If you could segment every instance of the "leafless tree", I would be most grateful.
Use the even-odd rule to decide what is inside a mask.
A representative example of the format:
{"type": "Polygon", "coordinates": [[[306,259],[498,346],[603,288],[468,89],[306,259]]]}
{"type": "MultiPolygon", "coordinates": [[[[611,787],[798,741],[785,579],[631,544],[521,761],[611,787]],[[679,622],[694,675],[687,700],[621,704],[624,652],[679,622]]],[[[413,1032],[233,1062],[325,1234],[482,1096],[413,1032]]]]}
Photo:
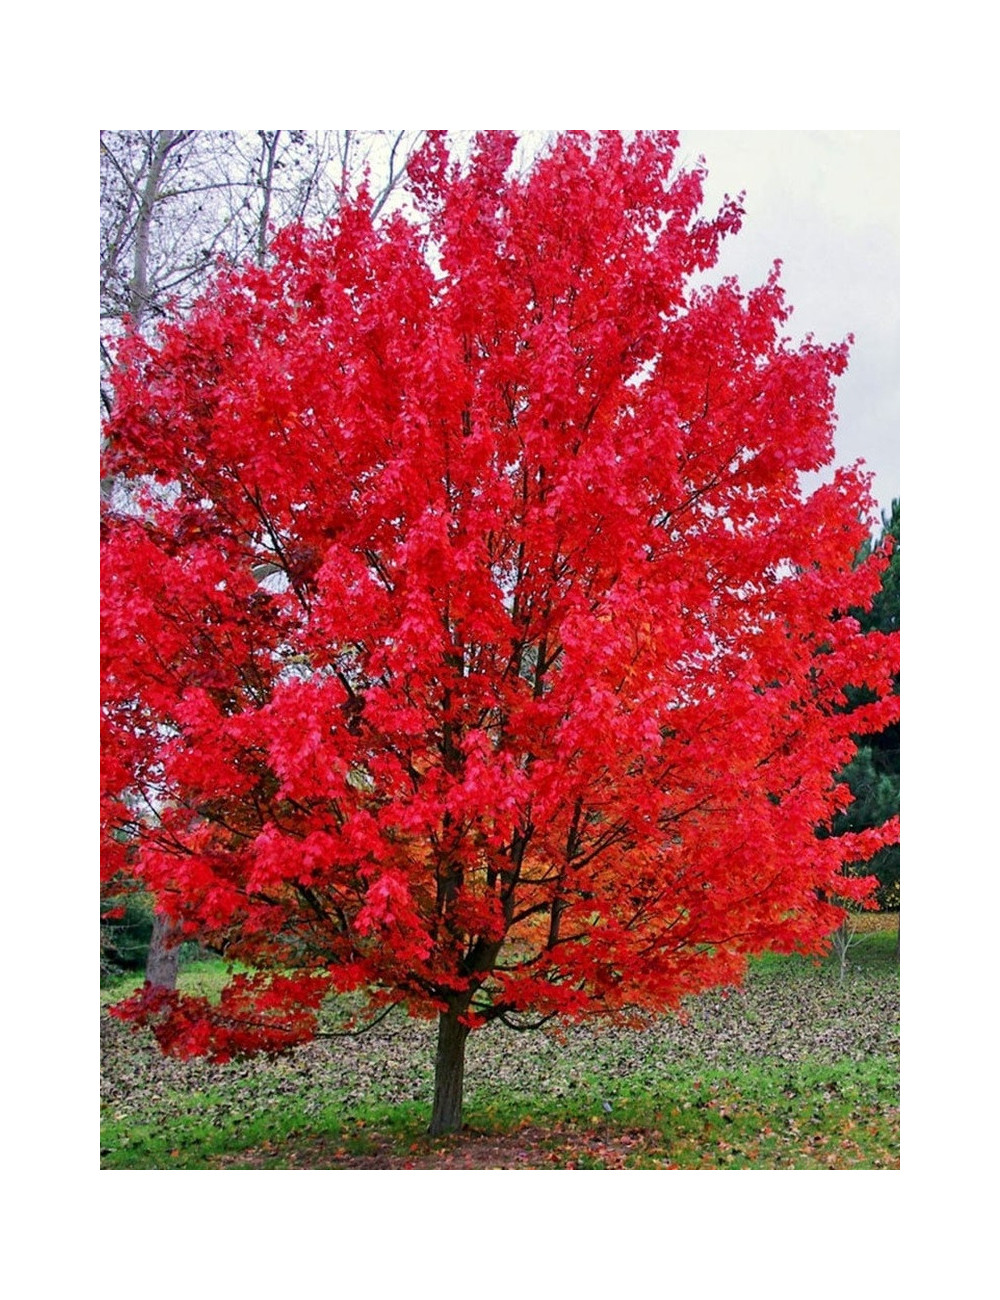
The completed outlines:
{"type": "Polygon", "coordinates": [[[105,131],[101,133],[101,264],[102,317],[107,320],[162,314],[171,298],[182,307],[195,295],[220,254],[233,261],[266,258],[269,225],[300,221],[315,225],[333,215],[367,170],[378,212],[397,190],[422,132],[260,130],[253,132],[221,131],[105,131]]]}
{"type": "Polygon", "coordinates": [[[842,984],[846,976],[849,952],[855,947],[862,937],[857,928],[856,923],[850,913],[846,913],[844,919],[841,924],[831,937],[833,951],[837,959],[838,967],[838,982],[842,984]]]}

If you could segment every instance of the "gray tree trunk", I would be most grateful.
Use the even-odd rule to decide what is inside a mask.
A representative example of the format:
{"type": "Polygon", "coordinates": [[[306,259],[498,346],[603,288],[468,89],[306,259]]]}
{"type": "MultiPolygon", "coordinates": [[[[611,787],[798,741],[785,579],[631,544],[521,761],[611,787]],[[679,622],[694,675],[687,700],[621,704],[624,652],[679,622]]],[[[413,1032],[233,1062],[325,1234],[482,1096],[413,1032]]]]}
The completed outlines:
{"type": "Polygon", "coordinates": [[[175,933],[173,926],[167,918],[156,912],[153,919],[153,927],[147,959],[145,977],[150,984],[171,990],[176,987],[179,953],[179,944],[170,940],[175,933]]]}
{"type": "Polygon", "coordinates": [[[434,1098],[429,1133],[433,1136],[460,1130],[462,1125],[462,1107],[465,1046],[470,1030],[459,1021],[460,1010],[455,1008],[439,1015],[437,1049],[435,1063],[435,1081],[434,1098]]]}
{"type": "Polygon", "coordinates": [[[258,264],[263,266],[266,258],[268,225],[272,199],[276,155],[280,131],[273,132],[259,131],[258,134],[262,142],[263,152],[262,166],[259,181],[262,191],[262,203],[258,225],[256,254],[258,264]]]}
{"type": "Polygon", "coordinates": [[[130,300],[130,310],[137,327],[141,327],[149,305],[148,269],[150,232],[155,207],[159,197],[160,181],[165,161],[174,142],[175,132],[160,130],[157,135],[157,140],[141,199],[136,228],[133,271],[130,300]]]}

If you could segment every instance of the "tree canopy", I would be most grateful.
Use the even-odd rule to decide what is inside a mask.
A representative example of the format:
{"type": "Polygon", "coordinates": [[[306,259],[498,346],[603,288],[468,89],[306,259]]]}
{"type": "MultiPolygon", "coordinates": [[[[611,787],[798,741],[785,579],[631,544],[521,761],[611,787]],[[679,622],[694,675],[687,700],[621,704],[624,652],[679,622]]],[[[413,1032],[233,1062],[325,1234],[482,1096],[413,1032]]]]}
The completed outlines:
{"type": "Polygon", "coordinates": [[[374,1010],[395,1003],[440,1020],[434,1129],[459,1124],[465,1036],[488,1023],[669,1008],[687,994],[740,979],[748,955],[765,949],[817,951],[842,915],[829,897],[864,899],[873,885],[844,871],[896,837],[896,825],[826,835],[851,795],[837,775],[855,754],[855,736],[882,730],[896,718],[897,637],[834,612],[871,606],[885,561],[877,552],[856,566],[871,510],[868,477],[854,466],[805,497],[799,475],[833,460],[833,381],[847,364],[848,344],[791,343],[777,266],[762,286],[695,286],[741,221],[737,201],[702,215],[702,173],[675,168],[675,133],[565,133],[521,175],[511,167],[516,136],[484,132],[466,160],[450,156],[445,133],[433,131],[408,165],[408,210],[378,217],[364,187],[318,230],[292,225],[275,236],[267,262],[223,270],[184,315],[116,347],[104,470],[145,488],[105,502],[102,545],[105,870],[137,873],[182,932],[248,964],[217,1005],[149,987],[122,1011],[151,1023],[166,1050],[215,1055],[288,1046],[315,1033],[317,1007],[330,991],[366,988],[374,1010]],[[866,687],[870,701],[845,714],[845,688],[866,687]]]}

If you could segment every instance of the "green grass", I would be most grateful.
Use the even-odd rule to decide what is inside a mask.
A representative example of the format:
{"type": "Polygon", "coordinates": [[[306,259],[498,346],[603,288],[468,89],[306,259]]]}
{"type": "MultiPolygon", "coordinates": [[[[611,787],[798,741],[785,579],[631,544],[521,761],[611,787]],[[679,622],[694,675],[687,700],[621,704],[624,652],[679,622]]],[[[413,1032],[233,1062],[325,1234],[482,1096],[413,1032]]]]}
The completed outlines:
{"type": "MultiPolygon", "coordinates": [[[[542,1131],[547,1167],[716,1168],[895,1168],[899,1162],[898,1077],[894,1062],[882,1060],[787,1068],[751,1063],[741,1070],[666,1071],[613,1081],[585,1077],[575,1099],[481,1091],[466,1099],[466,1128],[479,1135],[516,1135],[525,1130],[542,1131]]],[[[170,1098],[173,1113],[149,1124],[106,1122],[102,1135],[104,1168],[166,1169],[336,1167],[378,1152],[382,1164],[453,1150],[460,1139],[426,1139],[427,1107],[415,1102],[387,1106],[373,1101],[347,1112],[333,1100],[325,1111],[306,1110],[293,1100],[254,1114],[218,1090],[170,1098]]]]}
{"type": "MultiPolygon", "coordinates": [[[[880,975],[893,975],[899,971],[899,929],[880,929],[858,934],[849,950],[847,963],[850,972],[880,975]]],[[[835,974],[839,965],[835,955],[831,954],[822,959],[791,954],[765,953],[750,960],[751,969],[764,973],[774,973],[786,978],[794,978],[803,975],[809,976],[818,971],[835,974]]]]}
{"type": "MultiPolygon", "coordinates": [[[[177,987],[181,992],[191,995],[205,996],[216,1001],[233,973],[248,970],[245,966],[214,958],[197,958],[182,965],[179,969],[177,987]]],[[[132,971],[106,978],[102,982],[100,998],[102,1008],[122,1000],[142,986],[144,979],[143,972],[132,971]]]]}

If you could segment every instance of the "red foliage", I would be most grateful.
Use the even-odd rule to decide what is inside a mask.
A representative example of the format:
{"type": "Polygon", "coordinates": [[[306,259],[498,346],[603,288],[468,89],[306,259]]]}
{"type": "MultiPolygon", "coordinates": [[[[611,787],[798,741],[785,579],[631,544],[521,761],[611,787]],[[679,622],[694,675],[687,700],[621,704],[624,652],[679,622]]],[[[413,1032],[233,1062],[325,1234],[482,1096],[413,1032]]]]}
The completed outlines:
{"type": "Polygon", "coordinates": [[[762,287],[690,287],[741,219],[736,203],[705,220],[699,172],[673,173],[673,133],[566,135],[524,176],[510,175],[513,136],[487,132],[461,165],[436,132],[411,167],[413,215],[376,222],[364,193],[321,232],[288,228],[273,241],[273,265],[224,271],[186,318],[121,344],[104,472],[146,486],[139,505],[106,509],[103,540],[103,688],[105,824],[140,828],[128,854],[109,836],[109,871],[133,870],[189,933],[278,978],[239,981],[221,1007],[147,991],[130,1010],[153,1021],[165,1047],[185,1053],[272,1049],[310,1034],[319,989],[369,987],[421,1014],[457,1007],[474,1024],[517,1011],[579,1015],[675,1005],[685,994],[741,977],[747,954],[768,948],[817,951],[841,915],[829,898],[864,898],[871,886],[841,873],[895,837],[896,827],[839,838],[826,833],[850,792],[835,777],[854,752],[851,734],[881,729],[896,717],[897,642],[838,614],[871,602],[883,558],[853,568],[871,510],[867,477],[856,467],[804,498],[799,474],[832,461],[833,379],[846,367],[847,345],[790,344],[777,269],[762,287]],[[846,714],[843,688],[863,683],[878,702],[846,714]]]}

